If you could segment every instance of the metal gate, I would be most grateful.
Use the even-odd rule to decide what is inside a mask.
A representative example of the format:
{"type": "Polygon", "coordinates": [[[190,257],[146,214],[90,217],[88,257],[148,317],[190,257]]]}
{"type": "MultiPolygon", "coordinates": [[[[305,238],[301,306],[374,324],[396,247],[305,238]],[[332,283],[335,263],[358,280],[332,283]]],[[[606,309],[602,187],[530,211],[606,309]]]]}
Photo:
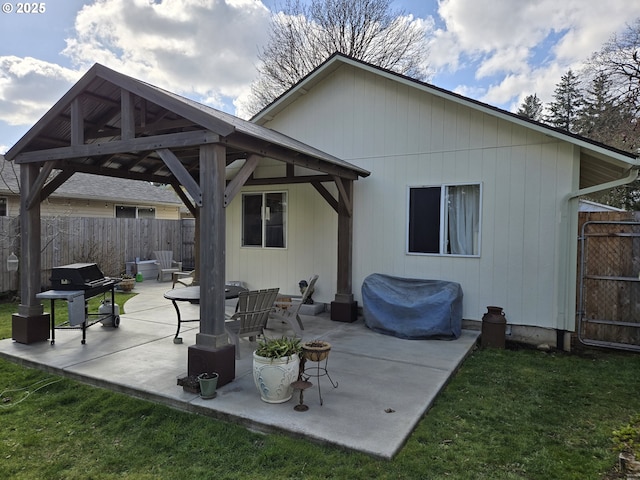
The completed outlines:
{"type": "Polygon", "coordinates": [[[585,345],[640,351],[640,223],[636,222],[588,221],[582,226],[580,240],[580,263],[578,311],[578,339],[585,345]]]}

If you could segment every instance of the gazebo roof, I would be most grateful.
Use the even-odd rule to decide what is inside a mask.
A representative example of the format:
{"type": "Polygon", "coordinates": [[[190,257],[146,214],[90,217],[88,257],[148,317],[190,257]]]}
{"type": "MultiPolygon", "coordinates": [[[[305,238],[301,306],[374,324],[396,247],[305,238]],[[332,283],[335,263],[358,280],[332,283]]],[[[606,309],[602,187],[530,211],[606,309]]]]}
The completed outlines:
{"type": "MultiPolygon", "coordinates": [[[[6,154],[6,158],[17,163],[50,162],[50,168],[66,171],[66,178],[76,172],[80,172],[172,184],[175,188],[186,179],[175,177],[180,168],[173,168],[161,152],[168,148],[197,183],[199,176],[199,146],[206,144],[217,143],[225,145],[227,165],[253,155],[282,161],[297,168],[288,168],[286,176],[273,179],[272,183],[289,183],[334,181],[336,177],[353,180],[368,176],[369,172],[271,129],[241,119],[117,72],[99,64],[95,64],[6,154]]],[[[251,177],[245,183],[251,184],[251,177]]]]}

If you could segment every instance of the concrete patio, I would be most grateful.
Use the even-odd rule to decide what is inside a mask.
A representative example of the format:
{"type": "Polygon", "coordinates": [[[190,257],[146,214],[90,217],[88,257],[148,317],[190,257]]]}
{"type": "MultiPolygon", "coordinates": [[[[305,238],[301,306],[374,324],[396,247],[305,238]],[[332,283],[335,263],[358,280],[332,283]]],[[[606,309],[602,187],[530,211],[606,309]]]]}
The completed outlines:
{"type": "MultiPolygon", "coordinates": [[[[56,330],[56,341],[25,345],[9,339],[0,341],[0,356],[23,365],[43,369],[88,383],[189,411],[238,423],[255,430],[269,432],[277,431],[390,459],[400,450],[418,422],[432,404],[438,394],[475,346],[480,332],[464,330],[460,338],[453,341],[423,340],[405,340],[376,333],[368,329],[361,318],[352,324],[331,321],[327,313],[316,316],[304,316],[304,340],[323,339],[333,344],[326,368],[338,387],[334,389],[326,377],[312,378],[313,387],[305,391],[304,402],[310,409],[305,412],[293,411],[299,397],[296,392],[291,400],[282,404],[268,404],[262,401],[254,385],[251,366],[254,344],[242,340],[241,359],[236,362],[236,379],[218,390],[216,399],[204,400],[177,387],[177,379],[186,375],[188,346],[194,344],[198,323],[187,323],[182,329],[183,344],[173,344],[176,325],[176,314],[171,302],[162,297],[172,284],[147,281],[136,285],[137,296],[128,301],[119,328],[104,327],[99,323],[87,329],[87,342],[82,346],[80,330],[56,330]],[[324,405],[319,404],[318,381],[321,387],[324,405]]],[[[290,334],[284,325],[271,320],[267,336],[290,334]]],[[[184,318],[198,318],[198,306],[186,304],[180,306],[184,318]]]]}

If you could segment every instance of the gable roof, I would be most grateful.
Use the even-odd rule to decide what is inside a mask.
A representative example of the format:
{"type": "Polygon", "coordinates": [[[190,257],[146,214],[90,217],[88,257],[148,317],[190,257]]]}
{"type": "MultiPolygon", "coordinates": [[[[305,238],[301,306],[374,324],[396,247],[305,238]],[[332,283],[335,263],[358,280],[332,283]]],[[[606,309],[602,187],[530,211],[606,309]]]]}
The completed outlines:
{"type": "Polygon", "coordinates": [[[531,129],[557,139],[568,142],[580,148],[581,154],[581,188],[618,179],[632,168],[640,166],[640,159],[635,155],[572,133],[520,116],[516,114],[429,84],[336,52],[324,62],[252,118],[251,120],[259,125],[264,125],[295,101],[338,69],[346,65],[398,82],[512,123],[531,129]]]}
{"type": "Polygon", "coordinates": [[[53,162],[53,168],[63,170],[68,175],[80,172],[178,185],[180,181],[175,176],[175,171],[158,155],[158,150],[171,148],[183,166],[196,181],[199,177],[199,146],[206,144],[223,144],[226,148],[227,165],[238,159],[246,159],[251,154],[280,160],[324,173],[331,180],[334,176],[356,179],[370,174],[365,170],[273,130],[251,123],[112,70],[99,64],[95,64],[5,155],[6,159],[20,163],[53,162]]]}
{"type": "MultiPolygon", "coordinates": [[[[77,173],[60,186],[51,196],[61,198],[101,200],[116,203],[133,203],[141,205],[147,204],[173,206],[181,206],[182,202],[177,196],[173,190],[165,186],[158,186],[147,182],[143,182],[127,179],[93,175],[81,173],[77,173]]],[[[19,195],[20,165],[9,162],[0,154],[0,195],[19,195]]]]}

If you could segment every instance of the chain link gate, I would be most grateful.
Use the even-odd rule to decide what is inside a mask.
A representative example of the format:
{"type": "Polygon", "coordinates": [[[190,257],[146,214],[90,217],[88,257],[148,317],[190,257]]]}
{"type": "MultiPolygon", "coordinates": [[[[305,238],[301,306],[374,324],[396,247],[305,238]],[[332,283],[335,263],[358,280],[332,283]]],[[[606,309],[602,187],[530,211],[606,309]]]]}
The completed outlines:
{"type": "Polygon", "coordinates": [[[640,351],[640,222],[587,221],[582,227],[580,241],[580,265],[577,337],[585,345],[640,351]]]}

